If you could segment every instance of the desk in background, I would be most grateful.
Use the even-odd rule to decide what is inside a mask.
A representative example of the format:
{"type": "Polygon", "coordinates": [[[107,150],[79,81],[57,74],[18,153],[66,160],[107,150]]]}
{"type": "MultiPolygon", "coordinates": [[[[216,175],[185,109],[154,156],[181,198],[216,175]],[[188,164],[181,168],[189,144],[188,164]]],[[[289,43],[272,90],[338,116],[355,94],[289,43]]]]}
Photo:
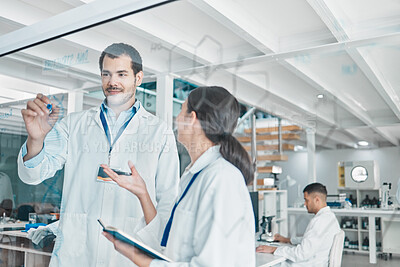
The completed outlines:
{"type": "MultiPolygon", "coordinates": [[[[256,253],[256,267],[267,267],[276,265],[286,261],[286,258],[285,258],[281,256],[276,256],[272,254],[268,253],[256,253]]],[[[292,246],[291,244],[279,243],[272,243],[261,241],[257,241],[256,243],[256,247],[260,246],[261,245],[268,245],[276,247],[283,246],[292,246]]],[[[259,235],[258,233],[257,238],[259,235]]]]}
{"type": "MultiPolygon", "coordinates": [[[[2,249],[1,260],[3,261],[0,265],[1,267],[6,266],[17,266],[24,265],[25,267],[40,266],[48,266],[50,259],[53,247],[49,247],[43,250],[33,248],[31,240],[27,238],[27,233],[19,230],[11,231],[3,231],[3,229],[20,227],[24,227],[27,222],[20,222],[22,223],[6,224],[0,225],[0,249],[2,249]]],[[[276,265],[287,260],[283,257],[267,253],[256,253],[256,267],[267,267],[276,265]]],[[[257,245],[269,244],[265,242],[257,242],[257,245]]]]}
{"type": "Polygon", "coordinates": [[[13,230],[18,230],[25,229],[25,224],[29,223],[27,222],[21,221],[23,222],[13,223],[0,224],[0,234],[2,231],[13,230]]]}
{"type": "Polygon", "coordinates": [[[280,256],[276,256],[272,254],[266,253],[256,253],[256,266],[259,267],[266,267],[273,266],[277,264],[279,264],[285,261],[286,260],[285,258],[280,256]]]}
{"type": "Polygon", "coordinates": [[[0,237],[1,261],[0,266],[14,266],[37,267],[48,266],[50,261],[51,253],[53,247],[48,247],[44,249],[35,249],[31,240],[27,238],[27,233],[19,230],[13,231],[2,231],[3,229],[20,227],[22,224],[24,227],[27,222],[20,222],[22,223],[10,224],[4,224],[0,225],[0,237]]]}

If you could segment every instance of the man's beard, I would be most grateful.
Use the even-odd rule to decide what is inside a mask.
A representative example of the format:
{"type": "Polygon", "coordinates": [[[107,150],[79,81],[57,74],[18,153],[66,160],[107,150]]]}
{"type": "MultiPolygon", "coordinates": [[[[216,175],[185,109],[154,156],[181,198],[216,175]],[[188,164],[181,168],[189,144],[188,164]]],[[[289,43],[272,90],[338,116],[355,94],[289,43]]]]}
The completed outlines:
{"type": "Polygon", "coordinates": [[[132,98],[134,94],[134,93],[132,90],[131,92],[123,93],[119,93],[115,95],[110,95],[106,97],[108,107],[109,106],[119,106],[124,104],[130,101],[132,98]]]}

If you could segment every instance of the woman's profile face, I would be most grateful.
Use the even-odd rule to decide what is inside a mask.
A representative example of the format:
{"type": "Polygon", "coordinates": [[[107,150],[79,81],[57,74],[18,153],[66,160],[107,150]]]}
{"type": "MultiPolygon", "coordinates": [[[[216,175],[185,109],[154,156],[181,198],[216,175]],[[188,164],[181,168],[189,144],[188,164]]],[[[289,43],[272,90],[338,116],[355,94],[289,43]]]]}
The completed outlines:
{"type": "Polygon", "coordinates": [[[184,145],[190,140],[191,133],[190,120],[190,115],[187,111],[187,99],[182,105],[182,106],[181,110],[176,119],[177,124],[178,128],[178,141],[184,145]]]}

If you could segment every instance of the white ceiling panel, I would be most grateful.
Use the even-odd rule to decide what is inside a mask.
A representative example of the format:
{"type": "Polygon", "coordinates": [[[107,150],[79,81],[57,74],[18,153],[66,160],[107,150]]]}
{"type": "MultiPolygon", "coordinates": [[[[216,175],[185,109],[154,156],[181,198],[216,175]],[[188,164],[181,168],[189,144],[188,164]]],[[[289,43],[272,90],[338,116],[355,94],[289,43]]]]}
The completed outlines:
{"type": "Polygon", "coordinates": [[[359,50],[371,57],[371,61],[376,65],[376,70],[382,77],[383,81],[388,83],[388,87],[397,95],[396,101],[400,102],[399,95],[400,97],[400,77],[399,73],[400,61],[400,35],[398,39],[394,41],[393,44],[387,45],[380,45],[372,47],[359,48],[359,50]]]}
{"type": "MultiPolygon", "coordinates": [[[[353,147],[358,140],[365,139],[375,147],[399,144],[400,136],[400,48],[400,1],[392,0],[309,0],[305,1],[279,0],[260,1],[252,0],[191,0],[173,2],[79,32],[0,58],[0,102],[5,110],[11,107],[19,111],[23,102],[38,92],[52,88],[60,90],[48,94],[78,90],[87,92],[99,89],[100,81],[98,63],[98,57],[104,48],[114,42],[126,42],[136,47],[142,54],[147,81],[155,81],[157,75],[169,74],[198,85],[221,85],[231,91],[244,103],[296,123],[305,128],[316,128],[318,147],[331,149],[337,146],[353,147]],[[323,93],[324,99],[316,98],[323,93]]],[[[44,25],[53,23],[62,19],[70,25],[81,19],[79,10],[92,6],[100,7],[90,12],[91,17],[103,17],[109,10],[101,10],[102,5],[111,7],[108,1],[72,0],[3,0],[0,10],[0,36],[14,36],[16,43],[19,39],[26,41],[18,29],[39,35],[47,30],[44,25]]],[[[8,121],[10,131],[22,128],[20,118],[16,116],[16,121],[8,121]]],[[[83,107],[88,108],[98,103],[86,96],[83,107]]],[[[300,143],[305,141],[304,134],[300,143]]],[[[9,38],[2,43],[10,42],[9,38]]]]}
{"type": "Polygon", "coordinates": [[[360,70],[356,63],[345,53],[339,51],[339,53],[320,55],[309,55],[306,62],[297,64],[298,68],[312,77],[316,80],[327,90],[335,93],[338,98],[345,98],[350,100],[352,105],[356,106],[363,111],[378,109],[378,110],[387,107],[386,103],[382,99],[360,70]]]}
{"type": "Polygon", "coordinates": [[[325,0],[326,4],[333,9],[332,10],[339,19],[339,22],[344,28],[351,38],[360,38],[372,35],[390,33],[400,26],[400,20],[399,16],[400,12],[400,1],[396,0],[382,0],[378,1],[374,0],[354,0],[350,1],[344,0],[325,0]]]}

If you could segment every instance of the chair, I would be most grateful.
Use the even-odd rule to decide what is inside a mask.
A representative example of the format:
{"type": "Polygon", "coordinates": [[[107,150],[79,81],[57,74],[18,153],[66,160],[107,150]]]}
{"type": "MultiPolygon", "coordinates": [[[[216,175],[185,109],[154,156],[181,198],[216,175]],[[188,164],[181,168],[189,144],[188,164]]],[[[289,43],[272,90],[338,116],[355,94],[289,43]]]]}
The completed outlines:
{"type": "Polygon", "coordinates": [[[29,213],[33,213],[35,212],[34,208],[30,205],[22,205],[18,207],[17,214],[17,219],[21,220],[22,221],[28,221],[29,219],[29,213]]]}
{"type": "Polygon", "coordinates": [[[335,235],[334,238],[332,246],[330,251],[329,262],[329,267],[339,267],[341,266],[342,256],[344,244],[344,232],[343,230],[339,230],[341,231],[335,235]]]}
{"type": "Polygon", "coordinates": [[[7,217],[11,217],[10,216],[12,212],[13,203],[11,199],[4,199],[0,204],[0,216],[2,216],[4,212],[5,213],[7,217]]]}

